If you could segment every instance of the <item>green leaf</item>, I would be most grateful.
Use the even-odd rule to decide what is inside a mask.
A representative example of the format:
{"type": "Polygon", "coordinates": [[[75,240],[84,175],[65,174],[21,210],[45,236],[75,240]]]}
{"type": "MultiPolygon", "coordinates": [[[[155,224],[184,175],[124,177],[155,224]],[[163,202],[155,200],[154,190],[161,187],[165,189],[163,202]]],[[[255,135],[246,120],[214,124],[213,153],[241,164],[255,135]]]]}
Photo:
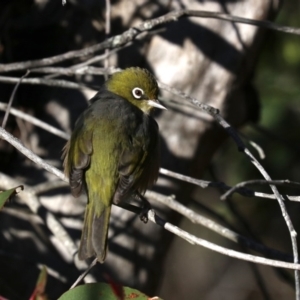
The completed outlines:
{"type": "Polygon", "coordinates": [[[2,191],[2,193],[0,190],[0,209],[4,206],[5,202],[11,197],[17,194],[25,188],[21,185],[19,186],[6,191],[2,191]]]}
{"type": "Polygon", "coordinates": [[[46,300],[47,298],[45,291],[47,280],[47,268],[44,266],[43,266],[38,278],[36,284],[35,288],[29,300],[46,300]]]}
{"type": "MultiPolygon", "coordinates": [[[[78,300],[82,299],[89,300],[130,300],[128,299],[135,300],[150,300],[151,298],[138,290],[127,287],[123,287],[124,297],[117,297],[114,290],[113,290],[111,285],[104,283],[90,283],[92,284],[87,284],[79,286],[73,289],[68,291],[61,296],[59,300],[78,300]]],[[[152,300],[163,300],[160,298],[156,297],[152,300]]]]}

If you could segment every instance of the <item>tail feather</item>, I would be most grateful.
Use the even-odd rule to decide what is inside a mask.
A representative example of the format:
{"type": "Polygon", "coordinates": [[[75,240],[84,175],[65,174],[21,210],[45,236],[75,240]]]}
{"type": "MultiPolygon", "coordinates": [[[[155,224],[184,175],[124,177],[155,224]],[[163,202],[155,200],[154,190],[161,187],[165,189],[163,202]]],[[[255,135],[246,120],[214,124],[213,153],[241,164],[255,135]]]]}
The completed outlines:
{"type": "Polygon", "coordinates": [[[111,208],[110,206],[104,208],[98,217],[96,214],[93,206],[89,203],[86,208],[84,220],[84,224],[82,232],[81,240],[78,255],[79,259],[83,260],[88,258],[92,256],[96,256],[99,262],[103,263],[106,257],[107,247],[107,239],[108,233],[111,208]]]}

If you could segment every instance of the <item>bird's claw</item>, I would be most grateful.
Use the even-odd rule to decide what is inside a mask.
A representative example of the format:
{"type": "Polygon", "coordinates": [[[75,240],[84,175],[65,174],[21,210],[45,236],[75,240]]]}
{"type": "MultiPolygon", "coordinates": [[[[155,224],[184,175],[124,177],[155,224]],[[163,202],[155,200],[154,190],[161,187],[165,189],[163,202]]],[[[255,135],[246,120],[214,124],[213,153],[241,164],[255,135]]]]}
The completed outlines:
{"type": "Polygon", "coordinates": [[[143,204],[141,211],[139,215],[140,216],[140,220],[146,224],[148,221],[148,211],[152,208],[149,202],[144,199],[143,204]]]}
{"type": "Polygon", "coordinates": [[[140,215],[140,220],[144,223],[146,224],[148,221],[148,216],[147,215],[148,211],[146,212],[143,211],[140,215]]]}

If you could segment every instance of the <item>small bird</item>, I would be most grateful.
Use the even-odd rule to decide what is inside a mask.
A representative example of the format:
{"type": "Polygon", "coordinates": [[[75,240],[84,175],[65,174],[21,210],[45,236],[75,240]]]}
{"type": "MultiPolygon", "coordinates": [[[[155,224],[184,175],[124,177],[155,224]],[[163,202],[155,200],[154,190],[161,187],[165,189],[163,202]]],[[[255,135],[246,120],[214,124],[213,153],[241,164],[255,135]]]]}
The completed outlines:
{"type": "Polygon", "coordinates": [[[143,194],[147,188],[156,182],[159,170],[159,143],[158,126],[156,122],[150,115],[152,108],[167,109],[157,101],[159,91],[157,82],[152,74],[147,70],[136,67],[132,67],[112,75],[104,84],[99,91],[90,101],[90,106],[79,116],[70,139],[64,148],[64,170],[70,181],[71,194],[75,197],[79,197],[84,190],[88,199],[84,218],[84,222],[78,255],[81,260],[96,256],[99,262],[103,263],[106,257],[107,247],[107,239],[111,209],[111,204],[117,204],[136,194],[143,194]]]}

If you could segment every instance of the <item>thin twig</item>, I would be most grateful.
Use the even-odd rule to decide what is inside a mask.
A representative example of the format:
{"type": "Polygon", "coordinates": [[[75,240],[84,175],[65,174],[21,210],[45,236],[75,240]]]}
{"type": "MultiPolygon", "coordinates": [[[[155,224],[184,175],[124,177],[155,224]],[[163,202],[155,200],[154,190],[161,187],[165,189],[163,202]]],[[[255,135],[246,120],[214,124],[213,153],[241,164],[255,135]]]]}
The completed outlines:
{"type": "Polygon", "coordinates": [[[0,72],[4,72],[28,69],[44,66],[55,64],[70,59],[91,55],[98,51],[101,51],[105,49],[114,49],[125,45],[132,41],[142,33],[150,31],[157,27],[167,23],[176,21],[183,17],[191,17],[210,18],[256,26],[272,30],[290,33],[296,35],[300,35],[300,29],[298,28],[277,25],[271,22],[267,21],[254,20],[230,15],[222,13],[205,11],[183,10],[180,10],[171,12],[159,17],[143,22],[138,25],[123,32],[122,34],[114,36],[101,43],[80,50],[72,51],[63,54],[41,59],[7,64],[0,64],[0,72]]]}
{"type": "MultiPolygon", "coordinates": [[[[214,188],[216,188],[222,191],[227,191],[231,189],[232,189],[232,187],[227,185],[226,184],[222,182],[218,182],[202,180],[198,179],[178,173],[162,168],[160,168],[160,174],[162,174],[176,179],[196,185],[204,189],[209,187],[214,188]]],[[[276,200],[276,196],[274,194],[270,194],[258,192],[244,187],[240,187],[235,190],[235,192],[236,192],[243,196],[248,197],[256,197],[269,199],[276,200]]],[[[293,201],[300,202],[300,196],[295,196],[285,195],[285,198],[291,201],[293,201]]],[[[262,180],[266,185],[268,181],[262,180]]],[[[294,183],[297,184],[298,186],[298,183],[294,183]]]]}
{"type": "Polygon", "coordinates": [[[5,114],[3,120],[2,124],[2,128],[5,128],[8,117],[10,112],[11,106],[15,97],[15,95],[19,86],[24,78],[28,76],[30,72],[28,69],[25,74],[21,77],[14,88],[8,103],[7,106],[5,114]]]}
{"type": "Polygon", "coordinates": [[[229,198],[233,193],[240,189],[250,185],[269,185],[271,184],[277,186],[284,186],[300,188],[300,183],[291,181],[286,179],[287,180],[274,180],[270,181],[262,180],[251,180],[238,183],[238,184],[231,188],[219,198],[222,200],[225,200],[229,198]]]}
{"type": "Polygon", "coordinates": [[[186,10],[182,11],[179,11],[179,16],[191,16],[205,18],[209,18],[218,19],[231,22],[244,24],[251,25],[276,31],[288,33],[298,35],[300,35],[300,29],[295,27],[286,26],[278,25],[274,23],[269,21],[257,20],[250,19],[217,12],[201,11],[186,10]]]}
{"type": "MultiPolygon", "coordinates": [[[[65,139],[70,139],[68,134],[53,127],[35,118],[18,111],[14,109],[11,109],[11,113],[32,123],[61,137],[65,139]]],[[[83,87],[78,84],[71,82],[67,81],[53,80],[48,80],[37,78],[31,78],[29,79],[24,79],[22,83],[39,84],[44,84],[54,86],[54,85],[62,87],[62,83],[66,88],[78,88],[83,87]]],[[[198,100],[189,96],[182,92],[168,86],[162,83],[159,83],[160,87],[174,94],[187,99],[198,106],[205,111],[215,114],[219,111],[205,104],[201,104],[198,100]]],[[[223,190],[228,190],[232,188],[223,183],[217,182],[210,182],[196,179],[186,176],[177,173],[176,178],[195,184],[204,188],[209,187],[216,187],[223,190]]],[[[269,194],[258,192],[242,188],[244,189],[238,189],[237,192],[244,196],[249,197],[258,197],[270,199],[277,199],[273,194],[269,194]]],[[[75,72],[70,68],[58,68],[54,67],[52,68],[45,68],[45,72],[47,71],[57,73],[61,72],[65,74],[68,72],[75,72]]],[[[93,74],[97,73],[103,75],[106,71],[102,68],[96,68],[90,67],[93,74]]],[[[286,195],[286,198],[291,201],[295,201],[300,202],[300,196],[292,196],[286,195]]],[[[108,71],[112,73],[118,71],[119,69],[112,68],[108,71]]],[[[14,83],[19,82],[19,78],[15,78],[9,83],[14,83]]],[[[165,171],[172,172],[170,171],[161,169],[161,173],[164,174],[165,171]]],[[[0,103],[0,109],[3,109],[4,105],[0,103]]],[[[173,175],[167,174],[166,175],[175,177],[173,171],[173,175]]],[[[10,78],[8,77],[4,77],[5,79],[10,78]]],[[[2,77],[0,75],[0,82],[2,77]]]]}
{"type": "Polygon", "coordinates": [[[202,239],[194,236],[187,232],[175,226],[170,223],[166,222],[157,215],[154,210],[150,209],[148,213],[148,219],[154,223],[157,224],[172,233],[184,239],[193,245],[198,245],[211,250],[222,254],[231,257],[251,262],[275,267],[279,267],[291,269],[296,270],[300,270],[300,264],[293,263],[289,263],[265,258],[248,254],[246,254],[236,251],[222,247],[202,239]]]}
{"type": "Polygon", "coordinates": [[[212,116],[217,115],[219,114],[219,110],[213,107],[199,101],[195,98],[190,96],[183,92],[179,90],[169,86],[163,83],[158,81],[158,84],[160,88],[165,90],[186,100],[187,100],[193,104],[200,108],[200,110],[212,116]]]}
{"type": "Polygon", "coordinates": [[[44,168],[47,171],[53,174],[62,180],[66,182],[68,182],[67,178],[61,171],[45,162],[44,160],[39,157],[30,150],[22,145],[21,141],[13,136],[4,129],[0,127],[0,137],[8,142],[21,152],[23,154],[35,163],[40,167],[44,168]]]}
{"type": "MultiPolygon", "coordinates": [[[[249,261],[256,263],[264,264],[276,267],[289,268],[289,269],[300,270],[300,265],[291,263],[287,263],[279,261],[267,259],[264,258],[242,253],[224,248],[204,240],[198,238],[186,232],[171,224],[164,221],[156,216],[155,215],[152,210],[148,214],[148,218],[152,221],[162,226],[167,230],[181,237],[191,243],[199,245],[228,256],[237,258],[249,261]]],[[[46,163],[40,158],[36,155],[27,149],[24,151],[23,147],[18,140],[6,132],[4,129],[0,128],[0,136],[6,140],[14,146],[34,162],[45,169],[58,177],[64,181],[68,181],[62,172],[56,168],[46,163]],[[28,155],[26,154],[31,153],[28,155]]]]}
{"type": "Polygon", "coordinates": [[[265,159],[266,156],[264,150],[255,142],[251,140],[248,140],[249,144],[256,150],[258,154],[260,159],[262,160],[265,159]]]}
{"type": "MultiPolygon", "coordinates": [[[[12,108],[11,107],[10,112],[11,114],[24,120],[47,131],[64,139],[67,140],[70,138],[70,135],[52,126],[47,123],[40,120],[34,117],[19,110],[12,108]]],[[[7,104],[5,103],[1,103],[0,101],[0,110],[1,110],[5,111],[7,108],[7,104]]]]}
{"type": "MultiPolygon", "coordinates": [[[[283,197],[282,196],[279,192],[276,186],[270,183],[270,187],[276,197],[280,207],[283,216],[288,228],[290,235],[292,243],[292,246],[294,258],[294,263],[298,263],[299,261],[298,253],[297,238],[296,240],[297,233],[294,228],[285,206],[283,197]]],[[[258,161],[247,148],[244,148],[244,152],[247,157],[248,157],[261,173],[267,181],[272,181],[271,177],[268,174],[258,161]]],[[[299,300],[300,298],[300,282],[299,271],[295,270],[295,279],[296,299],[299,300]]]]}
{"type": "MultiPolygon", "coordinates": [[[[65,75],[82,74],[99,75],[103,75],[106,73],[110,74],[111,73],[116,72],[117,68],[112,67],[107,70],[102,69],[104,68],[95,67],[91,67],[88,65],[98,62],[107,58],[113,54],[131,45],[131,43],[129,43],[120,48],[116,48],[107,53],[95,56],[81,63],[73,65],[68,68],[52,67],[48,68],[54,70],[49,73],[54,73],[54,74],[48,75],[43,78],[51,79],[49,78],[55,78],[62,74],[58,73],[61,71],[61,73],[65,75]],[[58,68],[59,72],[55,74],[55,70],[54,68],[58,68]]],[[[35,72],[48,73],[44,71],[44,70],[48,67],[39,67],[41,68],[31,69],[31,72],[35,72]]]]}
{"type": "MultiPolygon", "coordinates": [[[[214,118],[226,131],[233,139],[237,146],[239,151],[243,152],[253,165],[257,168],[264,178],[268,181],[272,181],[270,176],[259,162],[246,147],[242,140],[239,136],[236,130],[233,129],[231,125],[224,120],[220,115],[218,110],[208,105],[204,104],[180,91],[176,89],[165,86],[170,92],[183,98],[191,102],[198,107],[204,112],[208,114],[214,118]]],[[[295,263],[299,263],[297,242],[296,238],[297,234],[294,228],[291,220],[287,212],[282,195],[278,191],[277,187],[271,184],[269,185],[275,196],[278,202],[283,216],[289,231],[292,245],[294,260],[295,263]]],[[[299,272],[295,269],[295,277],[296,299],[299,300],[300,298],[300,283],[299,272]]]]}
{"type": "MultiPolygon", "coordinates": [[[[95,63],[100,61],[103,60],[107,59],[108,57],[129,46],[132,43],[128,43],[130,44],[125,45],[120,48],[116,48],[112,50],[108,53],[106,53],[99,55],[93,56],[93,57],[89,59],[84,62],[77,64],[73,65],[71,68],[75,70],[80,70],[80,69],[95,63]]],[[[110,69],[117,69],[112,67],[111,67],[110,69]]],[[[105,71],[108,72],[108,70],[105,71]]]]}
{"type": "Polygon", "coordinates": [[[81,66],[80,68],[76,68],[72,66],[67,68],[63,67],[46,67],[36,68],[31,70],[32,73],[44,73],[51,74],[66,75],[67,76],[80,74],[80,75],[84,74],[95,75],[101,75],[110,74],[114,72],[115,72],[116,68],[111,67],[106,69],[105,68],[89,66],[81,66]]]}
{"type": "MultiPolygon", "coordinates": [[[[34,187],[27,186],[23,184],[25,189],[17,195],[29,208],[34,214],[39,216],[44,222],[47,227],[52,233],[60,242],[64,247],[69,255],[68,259],[73,260],[76,267],[80,270],[84,269],[88,267],[86,263],[77,259],[75,255],[78,249],[75,243],[64,228],[60,221],[40,203],[39,199],[36,195],[34,187]]],[[[0,172],[0,180],[1,186],[5,187],[5,188],[21,184],[19,182],[0,172]]],[[[90,275],[87,279],[88,282],[94,281],[94,277],[90,275]]],[[[59,250],[58,252],[60,255],[61,253],[59,250]]]]}
{"type": "MultiPolygon", "coordinates": [[[[66,88],[76,89],[83,88],[87,88],[83,85],[79,84],[69,81],[65,80],[56,80],[40,78],[26,78],[22,80],[22,84],[44,85],[48,86],[66,88]]],[[[0,82],[11,83],[9,84],[14,84],[19,82],[19,78],[16,77],[0,76],[0,82]]]]}
{"type": "MultiPolygon", "coordinates": [[[[216,187],[222,190],[228,190],[232,188],[221,182],[211,182],[197,179],[187,176],[182,175],[165,169],[160,169],[160,173],[169,176],[188,182],[195,184],[203,188],[210,187],[216,187]]],[[[12,108],[11,110],[11,114],[15,115],[58,136],[64,139],[68,140],[70,135],[52,126],[29,115],[17,110],[12,108]]],[[[248,189],[243,188],[236,191],[240,194],[247,197],[257,197],[271,199],[276,199],[276,197],[272,194],[258,192],[248,189]]],[[[198,101],[182,92],[168,86],[162,83],[159,83],[160,87],[179,96],[189,100],[197,105],[198,101]]],[[[40,78],[32,78],[28,79],[24,79],[22,83],[39,84],[44,84],[47,80],[40,81],[40,78]]],[[[60,68],[52,67],[54,68],[49,68],[48,72],[58,73],[62,70],[62,73],[72,72],[72,68],[60,68]]],[[[83,87],[77,84],[67,81],[63,81],[66,88],[78,88],[83,87]]],[[[293,201],[300,202],[300,196],[296,196],[284,195],[288,200],[293,201]]],[[[51,80],[50,84],[46,84],[48,85],[55,86],[56,81],[59,83],[56,85],[61,87],[61,82],[58,80],[51,80]]],[[[106,71],[102,68],[94,68],[98,74],[103,75],[106,71]]],[[[0,103],[0,109],[5,110],[6,108],[6,104],[0,103]]],[[[110,72],[113,73],[120,70],[115,68],[110,68],[110,72]]],[[[211,107],[207,105],[202,106],[208,111],[210,111],[211,107]]],[[[14,78],[12,83],[18,82],[20,78],[14,78]]],[[[47,68],[45,68],[46,73],[47,68]]],[[[1,82],[1,75],[0,80],[1,82]]]]}
{"type": "MultiPolygon", "coordinates": [[[[56,77],[60,75],[67,75],[67,76],[79,74],[101,75],[110,74],[120,71],[121,69],[116,68],[112,67],[107,69],[103,68],[88,66],[83,66],[83,63],[80,68],[72,67],[67,68],[59,67],[48,67],[32,69],[31,71],[37,73],[48,73],[53,74],[52,78],[56,77]]],[[[77,89],[93,89],[83,84],[79,84],[71,81],[59,79],[41,78],[30,78],[22,80],[22,84],[41,85],[64,88],[77,89]]],[[[12,84],[18,83],[20,79],[17,77],[4,76],[0,76],[0,81],[5,83],[12,84]]]]}
{"type": "MultiPolygon", "coordinates": [[[[220,182],[214,182],[196,179],[191,177],[187,176],[168,170],[161,168],[160,173],[174,178],[194,184],[203,188],[211,187],[215,187],[223,191],[227,191],[233,188],[228,186],[224,183],[220,182]]],[[[11,114],[12,114],[25,120],[50,132],[64,139],[69,140],[70,135],[46,123],[20,111],[11,107],[11,114]]],[[[269,194],[257,192],[249,189],[243,188],[236,188],[235,191],[244,196],[249,197],[258,197],[270,199],[277,199],[273,194],[269,194]]],[[[22,147],[21,141],[18,145],[17,139],[10,135],[8,132],[4,131],[5,132],[0,132],[0,136],[4,135],[6,140],[10,142],[9,140],[16,143],[15,147],[26,156],[30,158],[32,154],[27,152],[31,150],[29,150],[23,146],[22,147]]],[[[300,196],[292,196],[286,195],[286,198],[291,201],[300,201],[300,196]]],[[[6,108],[6,104],[0,102],[0,109],[5,110],[6,108]]]]}
{"type": "MultiPolygon", "coordinates": [[[[241,139],[239,137],[237,133],[219,114],[211,114],[215,119],[229,134],[234,140],[238,146],[238,149],[243,152],[250,161],[260,172],[264,178],[268,181],[273,181],[269,175],[263,167],[259,162],[245,146],[241,139]]],[[[291,220],[287,212],[282,195],[279,192],[276,186],[272,184],[269,185],[275,196],[278,202],[283,216],[289,231],[292,244],[293,253],[294,259],[294,263],[299,263],[297,242],[296,238],[297,234],[295,230],[291,220]]],[[[295,281],[296,295],[296,299],[300,299],[300,284],[299,271],[295,270],[295,281]]]]}
{"type": "Polygon", "coordinates": [[[84,280],[84,279],[90,271],[97,263],[98,262],[97,258],[95,258],[85,271],[82,273],[72,285],[69,290],[73,289],[74,288],[83,280],[84,280]]]}
{"type": "Polygon", "coordinates": [[[263,245],[253,240],[231,230],[221,225],[206,217],[201,215],[186,207],[177,201],[176,201],[174,196],[165,196],[156,192],[152,191],[147,191],[145,196],[164,205],[168,206],[168,207],[184,216],[192,222],[196,224],[199,224],[234,242],[239,244],[245,247],[256,251],[270,257],[283,260],[292,262],[293,257],[292,256],[270,248],[263,245]]]}
{"type": "MultiPolygon", "coordinates": [[[[106,6],[105,23],[105,33],[106,39],[108,38],[111,32],[111,5],[110,0],[105,0],[106,6]]],[[[106,48],[108,49],[105,49],[105,53],[107,56],[107,57],[104,61],[104,65],[105,69],[108,69],[109,65],[109,61],[108,57],[109,55],[110,49],[106,48]]],[[[108,78],[108,74],[106,72],[105,76],[105,80],[109,79],[108,78]]]]}
{"type": "MultiPolygon", "coordinates": [[[[159,217],[153,209],[150,209],[147,214],[148,219],[154,223],[160,226],[174,234],[185,240],[193,245],[197,245],[202,246],[213,251],[232,257],[255,263],[267,265],[275,267],[279,267],[297,270],[300,270],[300,264],[290,263],[271,259],[267,259],[262,257],[246,254],[236,251],[222,247],[202,239],[195,236],[183,230],[172,224],[165,221],[159,217]]],[[[141,212],[141,208],[135,206],[127,203],[120,203],[120,207],[139,215],[141,212]]],[[[150,195],[153,192],[147,191],[146,195],[150,195]]]]}

